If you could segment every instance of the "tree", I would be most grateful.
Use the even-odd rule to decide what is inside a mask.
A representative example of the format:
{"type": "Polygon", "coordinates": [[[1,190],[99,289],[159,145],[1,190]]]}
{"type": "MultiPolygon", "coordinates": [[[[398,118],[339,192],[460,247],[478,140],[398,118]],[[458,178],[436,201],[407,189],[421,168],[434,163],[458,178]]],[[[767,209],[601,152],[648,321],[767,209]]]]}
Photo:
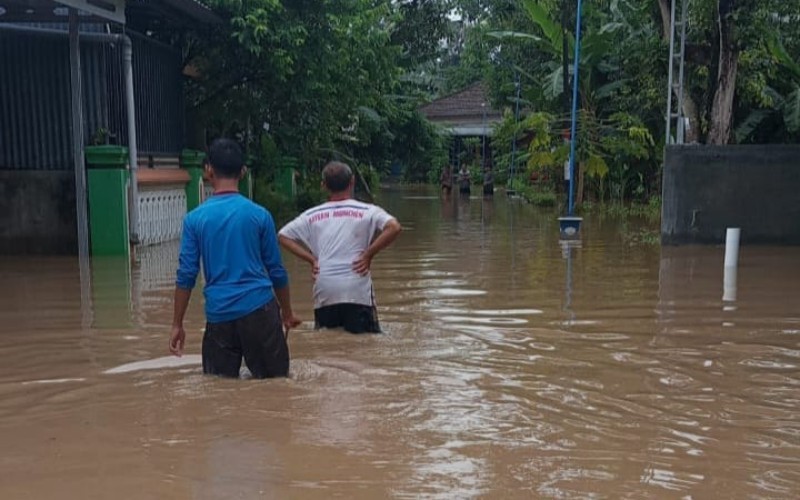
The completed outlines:
{"type": "Polygon", "coordinates": [[[779,65],[771,85],[765,85],[759,89],[759,95],[763,98],[759,100],[760,107],[749,110],[749,114],[736,130],[737,141],[742,142],[754,139],[761,142],[783,141],[790,142],[800,142],[800,61],[795,61],[789,53],[780,37],[774,36],[768,42],[769,52],[772,56],[769,62],[775,61],[779,65]]]}
{"type": "MultiPolygon", "coordinates": [[[[684,92],[684,113],[690,120],[687,142],[693,142],[702,138],[703,122],[707,125],[706,142],[712,144],[726,144],[730,142],[736,116],[736,94],[742,90],[740,83],[740,65],[743,56],[756,52],[763,52],[767,34],[778,28],[775,22],[776,14],[787,9],[788,3],[777,0],[696,0],[691,3],[688,36],[692,42],[687,47],[687,81],[684,92]],[[704,100],[706,104],[704,112],[697,103],[704,100]]],[[[672,0],[658,0],[666,39],[669,33],[669,14],[672,0]]],[[[796,13],[800,10],[800,6],[796,5],[789,7],[796,13]]],[[[751,78],[755,75],[750,73],[744,78],[751,78]]]]}
{"type": "Polygon", "coordinates": [[[396,27],[392,33],[392,42],[402,47],[402,59],[405,66],[411,68],[435,60],[441,56],[444,50],[441,42],[449,37],[450,25],[447,17],[451,2],[446,0],[405,0],[395,3],[399,16],[396,27]]]}
{"type": "MultiPolygon", "coordinates": [[[[764,141],[793,140],[792,113],[796,88],[785,63],[775,64],[779,59],[770,44],[774,34],[784,44],[786,54],[800,54],[800,3],[777,0],[691,0],[687,30],[685,78],[682,98],[684,115],[689,118],[686,142],[728,143],[732,140],[764,141]],[[770,134],[754,134],[753,124],[767,125],[772,129],[770,134]]],[[[580,62],[581,79],[580,106],[604,120],[618,111],[635,117],[648,128],[652,137],[663,137],[666,99],[671,0],[584,0],[584,53],[580,62]]],[[[514,5],[514,14],[497,15],[503,2],[477,2],[482,5],[489,5],[481,23],[471,28],[465,47],[470,57],[460,60],[474,67],[454,70],[457,75],[474,75],[473,69],[489,82],[496,102],[506,104],[512,92],[515,71],[523,75],[523,96],[529,107],[551,113],[558,119],[563,119],[570,96],[567,89],[571,77],[568,65],[573,46],[574,0],[522,0],[514,5]],[[487,33],[495,37],[495,43],[485,41],[487,33]],[[471,37],[478,38],[482,43],[470,42],[471,37]]],[[[655,158],[650,172],[656,176],[658,167],[655,158]]]]}
{"type": "Polygon", "coordinates": [[[736,35],[735,16],[742,13],[744,9],[740,6],[737,13],[736,0],[717,0],[717,20],[719,45],[718,52],[718,68],[713,102],[711,113],[708,140],[709,144],[727,144],[731,137],[733,118],[733,102],[735,93],[740,51],[736,35]]]}
{"type": "Polygon", "coordinates": [[[256,159],[263,169],[273,168],[285,157],[295,157],[312,174],[323,161],[338,155],[354,159],[365,169],[385,170],[399,156],[410,163],[427,161],[437,146],[429,127],[407,127],[418,119],[415,109],[423,89],[404,77],[417,65],[436,55],[443,20],[430,19],[433,14],[443,17],[445,2],[428,1],[394,2],[387,0],[215,0],[213,8],[230,22],[208,33],[196,36],[192,42],[191,61],[202,77],[189,83],[192,113],[211,135],[234,135],[251,148],[252,155],[261,156],[263,151],[271,151],[270,158],[256,159]],[[420,146],[408,154],[397,144],[401,137],[420,146]],[[260,148],[265,136],[275,148],[260,148]],[[422,135],[409,138],[412,132],[422,135]]]}
{"type": "MultiPolygon", "coordinates": [[[[605,179],[611,172],[615,190],[624,194],[628,189],[629,180],[623,172],[650,177],[654,172],[652,135],[638,114],[642,111],[641,104],[627,106],[623,96],[642,91],[641,84],[624,75],[623,67],[633,60],[643,67],[652,64],[652,56],[633,49],[634,42],[642,46],[641,38],[652,40],[656,34],[641,27],[635,18],[642,17],[643,11],[616,6],[608,12],[591,4],[586,4],[583,43],[580,62],[578,139],[577,149],[577,204],[582,202],[586,177],[594,184],[595,193],[602,199],[607,193],[605,179]]],[[[560,176],[560,169],[568,154],[568,147],[562,142],[561,133],[568,125],[568,114],[563,103],[571,101],[571,94],[567,89],[569,80],[575,76],[570,74],[571,64],[564,65],[564,53],[572,54],[575,44],[575,33],[565,28],[564,2],[540,2],[526,0],[521,3],[535,28],[527,32],[511,31],[497,31],[492,34],[504,42],[502,52],[508,52],[508,42],[533,43],[539,56],[529,56],[518,64],[527,67],[526,75],[541,92],[528,93],[534,108],[550,112],[530,115],[523,123],[532,127],[519,132],[530,136],[528,165],[531,170],[551,169],[560,176]],[[549,120],[546,127],[541,126],[544,118],[549,120]]]]}
{"type": "MultiPolygon", "coordinates": [[[[208,135],[238,136],[266,172],[285,157],[295,157],[310,176],[322,162],[338,154],[357,160],[362,168],[383,171],[396,161],[405,164],[407,179],[423,179],[443,158],[444,138],[415,111],[420,102],[481,80],[487,83],[494,104],[510,111],[515,102],[515,80],[521,80],[522,129],[513,129],[501,150],[533,130],[524,128],[533,112],[548,115],[549,145],[560,149],[560,134],[567,124],[574,36],[575,0],[210,0],[212,6],[227,22],[201,33],[153,33],[167,41],[183,40],[186,61],[199,77],[186,81],[191,120],[208,135]]],[[[669,17],[672,0],[584,0],[584,45],[581,58],[579,160],[589,191],[599,197],[656,191],[660,165],[653,138],[663,139],[667,84],[669,17]]],[[[800,127],[800,92],[795,70],[800,52],[800,2],[777,0],[691,0],[683,110],[690,122],[686,140],[711,143],[797,141],[800,127]]]]}

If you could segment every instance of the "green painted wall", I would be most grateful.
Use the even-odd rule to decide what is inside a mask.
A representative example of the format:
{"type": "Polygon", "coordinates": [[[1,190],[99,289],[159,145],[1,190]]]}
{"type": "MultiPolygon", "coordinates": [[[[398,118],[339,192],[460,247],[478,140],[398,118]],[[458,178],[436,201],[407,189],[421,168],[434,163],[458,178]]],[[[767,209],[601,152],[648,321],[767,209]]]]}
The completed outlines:
{"type": "Polygon", "coordinates": [[[88,171],[89,217],[92,255],[106,255],[129,256],[130,252],[127,197],[128,170],[113,168],[104,169],[90,167],[88,171]]]}
{"type": "Polygon", "coordinates": [[[203,168],[185,168],[190,177],[190,182],[185,186],[187,201],[187,213],[201,204],[202,196],[202,186],[203,168]]]}

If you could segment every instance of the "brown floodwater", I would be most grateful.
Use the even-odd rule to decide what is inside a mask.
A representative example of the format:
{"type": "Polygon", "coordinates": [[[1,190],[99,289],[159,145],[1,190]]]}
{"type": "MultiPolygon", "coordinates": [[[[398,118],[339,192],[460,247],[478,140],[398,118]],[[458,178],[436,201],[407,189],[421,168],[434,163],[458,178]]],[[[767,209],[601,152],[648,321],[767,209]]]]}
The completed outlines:
{"type": "Polygon", "coordinates": [[[230,498],[757,498],[793,498],[800,492],[800,251],[796,248],[742,247],[736,302],[723,302],[723,249],[719,247],[668,248],[632,242],[643,222],[588,216],[580,249],[559,246],[556,215],[497,196],[495,200],[444,203],[426,190],[385,190],[380,200],[406,227],[397,243],[374,261],[374,275],[384,336],[354,336],[338,331],[312,331],[309,270],[288,257],[296,309],[307,322],[290,336],[293,372],[288,380],[225,380],[203,376],[198,362],[204,317],[198,292],[187,318],[188,356],[166,359],[177,244],[144,249],[132,271],[119,259],[95,259],[83,287],[75,258],[0,258],[0,447],[0,499],[93,498],[213,499],[230,498]]]}

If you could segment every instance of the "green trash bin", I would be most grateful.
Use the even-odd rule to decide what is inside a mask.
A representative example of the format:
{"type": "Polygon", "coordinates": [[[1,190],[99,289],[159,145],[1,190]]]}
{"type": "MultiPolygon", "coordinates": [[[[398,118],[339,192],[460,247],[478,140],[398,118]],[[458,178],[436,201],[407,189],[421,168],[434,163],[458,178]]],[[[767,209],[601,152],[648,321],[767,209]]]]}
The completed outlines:
{"type": "Polygon", "coordinates": [[[85,157],[88,168],[87,175],[91,250],[93,255],[107,255],[130,256],[130,242],[128,212],[128,185],[129,181],[128,162],[128,148],[121,146],[103,145],[105,146],[90,146],[85,149],[85,157]]]}

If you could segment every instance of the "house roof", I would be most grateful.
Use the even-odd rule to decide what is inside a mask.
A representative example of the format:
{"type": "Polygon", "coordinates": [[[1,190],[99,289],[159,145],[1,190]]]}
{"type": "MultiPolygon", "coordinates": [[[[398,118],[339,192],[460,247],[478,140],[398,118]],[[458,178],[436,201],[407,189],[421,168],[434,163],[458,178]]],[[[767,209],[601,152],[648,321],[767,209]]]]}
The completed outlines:
{"type": "Polygon", "coordinates": [[[486,88],[482,83],[478,82],[453,94],[439,98],[419,108],[419,111],[432,121],[456,121],[483,116],[485,110],[487,119],[496,119],[502,115],[500,111],[491,106],[486,88]]]}
{"type": "Polygon", "coordinates": [[[127,0],[127,8],[130,10],[138,8],[143,8],[151,10],[151,15],[165,15],[174,19],[186,16],[190,19],[190,22],[198,22],[212,24],[221,22],[221,18],[210,9],[205,3],[198,0],[127,0]]]}
{"type": "MultiPolygon", "coordinates": [[[[194,22],[213,24],[222,21],[209,7],[197,0],[128,0],[124,2],[129,15],[133,13],[139,15],[148,14],[152,16],[168,17],[174,20],[187,20],[194,22]]],[[[0,23],[62,23],[66,25],[68,8],[64,5],[53,0],[0,0],[0,23]]],[[[81,12],[80,19],[82,23],[107,23],[108,19],[85,12],[81,12]]],[[[86,0],[87,5],[92,5],[93,0],[86,0]]],[[[111,2],[104,2],[103,5],[111,5],[111,2]]]]}

